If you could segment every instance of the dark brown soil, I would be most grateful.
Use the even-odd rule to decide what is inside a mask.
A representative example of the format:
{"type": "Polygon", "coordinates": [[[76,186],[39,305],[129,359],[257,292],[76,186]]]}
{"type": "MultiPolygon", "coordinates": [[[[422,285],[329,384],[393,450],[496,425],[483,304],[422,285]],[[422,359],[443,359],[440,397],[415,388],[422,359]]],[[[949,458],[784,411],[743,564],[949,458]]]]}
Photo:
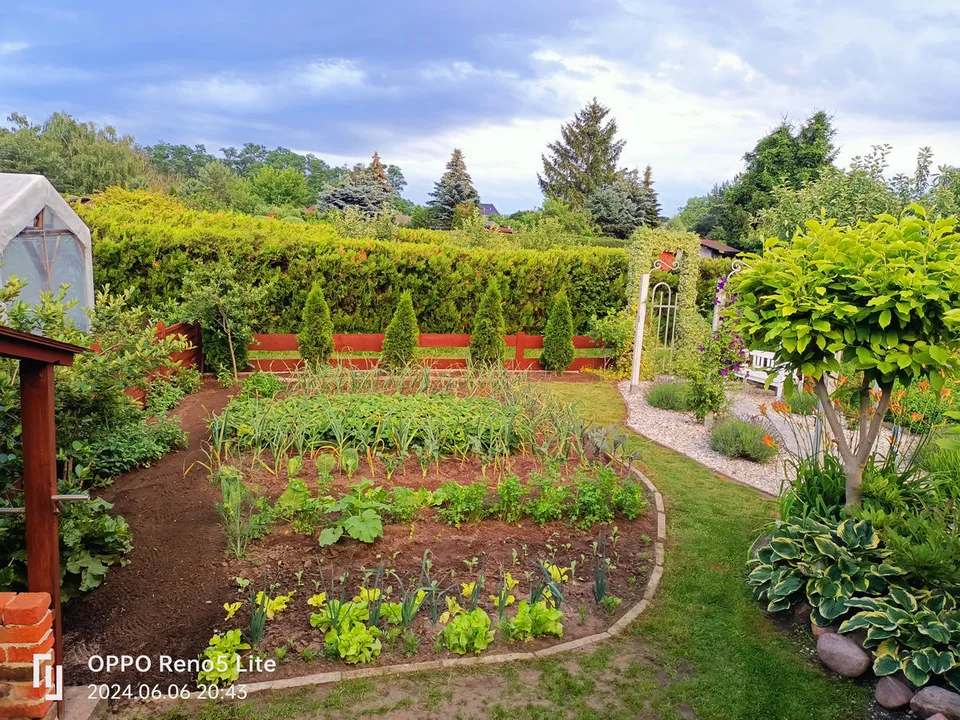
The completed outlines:
{"type": "MultiPolygon", "coordinates": [[[[112,567],[100,588],[64,606],[65,679],[68,685],[108,681],[104,673],[91,673],[86,667],[89,656],[111,654],[148,655],[154,658],[163,653],[176,658],[195,658],[207,645],[212,629],[222,618],[222,598],[231,592],[231,581],[224,567],[225,540],[216,509],[218,494],[208,481],[205,469],[190,464],[204,460],[202,444],[206,436],[205,417],[223,409],[229,397],[215,382],[206,382],[200,392],[187,397],[174,413],[189,434],[188,448],[166,456],[153,465],[121,476],[100,495],[114,505],[113,513],[124,517],[132,529],[134,548],[126,567],[112,567]]],[[[126,673],[123,682],[142,682],[147,678],[126,673]]]]}
{"type": "MultiPolygon", "coordinates": [[[[448,525],[431,509],[423,509],[410,525],[384,525],[384,536],[370,545],[345,538],[332,547],[320,548],[316,533],[298,534],[289,522],[279,520],[268,536],[251,544],[246,559],[226,559],[224,531],[215,507],[220,495],[208,481],[205,469],[196,466],[184,477],[184,469],[203,457],[204,418],[225,406],[228,393],[211,384],[186,400],[177,413],[190,436],[189,449],[168,456],[152,467],[122,476],[102,494],[131,523],[135,547],[127,567],[112,569],[102,587],[66,607],[65,615],[66,674],[69,685],[96,682],[145,683],[191,683],[196,676],[161,674],[156,667],[159,654],[179,659],[197,658],[215,632],[248,625],[248,592],[238,593],[234,577],[247,578],[255,590],[276,583],[276,593],[296,592],[289,607],[269,622],[261,648],[268,658],[277,658],[274,649],[288,645],[283,661],[270,679],[344,668],[343,662],[323,659],[323,634],[310,627],[307,600],[321,584],[349,573],[345,591],[347,600],[356,595],[366,570],[382,563],[406,584],[418,582],[424,551],[431,551],[431,577],[456,588],[452,593],[465,607],[469,601],[459,596],[460,583],[476,579],[470,562],[485,563],[486,586],[481,596],[481,607],[494,614],[489,596],[497,592],[500,565],[520,582],[513,592],[517,600],[528,599],[538,560],[549,560],[565,568],[576,562],[574,576],[561,587],[565,596],[563,641],[600,633],[642,597],[652,565],[656,526],[652,500],[643,517],[581,532],[562,522],[539,527],[527,518],[516,525],[490,519],[456,528],[448,525]],[[593,544],[601,533],[616,540],[607,546],[616,567],[608,575],[608,593],[624,599],[622,605],[611,614],[593,601],[593,544]],[[86,666],[89,656],[106,654],[149,655],[155,667],[148,673],[92,673],[86,666]],[[225,622],[224,603],[245,601],[235,618],[225,622]]],[[[339,493],[366,476],[379,485],[435,488],[446,481],[495,483],[499,473],[488,467],[485,475],[478,461],[444,461],[424,474],[413,459],[389,478],[376,459],[372,471],[365,460],[352,479],[336,472],[333,485],[339,493]]],[[[407,657],[385,637],[379,665],[437,658],[434,640],[441,627],[432,627],[426,604],[412,626],[421,640],[417,652],[407,657]]],[[[243,469],[248,484],[273,501],[286,488],[288,478],[282,468],[277,475],[245,458],[243,469]]],[[[492,652],[535,650],[560,641],[543,639],[524,644],[499,640],[492,652]]],[[[532,458],[519,457],[504,470],[525,479],[540,468],[532,458]]],[[[316,493],[316,469],[308,458],[300,476],[316,493]]],[[[392,577],[383,584],[393,588],[392,600],[400,601],[400,584],[392,577]]],[[[268,677],[262,674],[243,677],[247,682],[268,677]]]]}

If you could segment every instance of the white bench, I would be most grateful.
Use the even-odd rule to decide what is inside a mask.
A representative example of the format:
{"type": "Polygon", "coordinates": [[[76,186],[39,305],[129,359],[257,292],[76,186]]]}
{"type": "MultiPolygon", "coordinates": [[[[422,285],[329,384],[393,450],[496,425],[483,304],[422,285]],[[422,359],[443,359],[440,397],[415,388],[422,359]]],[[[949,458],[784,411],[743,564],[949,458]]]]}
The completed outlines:
{"type": "Polygon", "coordinates": [[[777,398],[781,400],[786,377],[786,373],[782,370],[775,370],[775,353],[767,351],[750,351],[749,363],[735,374],[747,381],[762,385],[766,385],[769,375],[775,374],[769,386],[775,389],[777,398]]]}

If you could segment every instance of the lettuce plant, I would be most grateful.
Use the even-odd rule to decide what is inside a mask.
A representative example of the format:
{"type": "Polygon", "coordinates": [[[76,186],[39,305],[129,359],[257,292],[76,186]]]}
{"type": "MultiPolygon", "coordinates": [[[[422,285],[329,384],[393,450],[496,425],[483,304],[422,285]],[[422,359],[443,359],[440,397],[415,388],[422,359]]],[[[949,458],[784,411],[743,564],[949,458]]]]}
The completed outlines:
{"type": "Polygon", "coordinates": [[[470,612],[457,615],[445,626],[440,636],[440,640],[443,646],[461,655],[471,652],[478,654],[488,647],[494,638],[494,633],[491,629],[491,622],[487,613],[481,607],[470,612]]]}

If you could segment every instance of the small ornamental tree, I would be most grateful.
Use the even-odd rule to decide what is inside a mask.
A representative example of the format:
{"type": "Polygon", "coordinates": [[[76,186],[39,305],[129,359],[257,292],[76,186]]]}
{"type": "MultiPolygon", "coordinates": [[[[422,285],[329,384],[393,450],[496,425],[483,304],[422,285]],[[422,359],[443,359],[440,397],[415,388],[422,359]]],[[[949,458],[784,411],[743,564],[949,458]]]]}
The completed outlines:
{"type": "Polygon", "coordinates": [[[481,299],[474,321],[469,348],[471,363],[485,365],[502,365],[506,352],[506,345],[504,340],[505,326],[501,304],[501,294],[496,281],[490,280],[484,294],[481,299]]]}
{"type": "Polygon", "coordinates": [[[405,291],[401,296],[391,321],[386,330],[380,361],[381,365],[388,369],[397,369],[406,366],[413,360],[415,351],[418,344],[419,329],[412,302],[410,291],[405,291]]]}
{"type": "Polygon", "coordinates": [[[300,355],[307,364],[313,366],[326,362],[334,352],[333,327],[329,307],[327,303],[320,283],[315,283],[308,295],[303,311],[301,331],[298,335],[298,340],[300,355]]]}
{"type": "Polygon", "coordinates": [[[561,291],[552,306],[546,327],[543,344],[543,350],[540,360],[545,369],[554,371],[559,375],[570,365],[574,358],[575,352],[573,341],[573,323],[571,309],[565,291],[561,291]]]}
{"type": "Polygon", "coordinates": [[[955,232],[956,219],[929,220],[924,208],[913,203],[899,220],[887,214],[855,227],[837,225],[833,219],[822,224],[812,221],[787,244],[774,238],[766,241],[763,255],[746,255],[744,270],[731,278],[732,293],[737,297],[733,318],[751,349],[775,351],[781,367],[810,377],[844,465],[847,507],[859,506],[863,472],[879,433],[895,382],[908,387],[913,381],[926,378],[935,389],[942,387],[945,375],[958,370],[956,328],[952,308],[960,308],[960,236],[955,232]],[[839,370],[840,361],[852,362],[862,374],[857,430],[848,437],[843,416],[832,400],[828,374],[839,370]]]}

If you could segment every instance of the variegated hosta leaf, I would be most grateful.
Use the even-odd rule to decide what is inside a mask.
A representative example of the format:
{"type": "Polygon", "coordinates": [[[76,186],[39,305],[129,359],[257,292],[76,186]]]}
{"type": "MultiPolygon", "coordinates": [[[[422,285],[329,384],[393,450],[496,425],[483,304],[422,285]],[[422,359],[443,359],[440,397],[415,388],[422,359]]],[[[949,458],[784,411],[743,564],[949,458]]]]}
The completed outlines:
{"type": "Polygon", "coordinates": [[[877,677],[894,674],[900,670],[900,663],[895,656],[889,655],[883,655],[876,658],[873,665],[873,671],[877,677]]]}
{"type": "Polygon", "coordinates": [[[798,559],[800,556],[800,547],[795,541],[786,539],[775,539],[771,541],[770,546],[774,553],[782,559],[798,559]]]}
{"type": "Polygon", "coordinates": [[[771,601],[767,606],[767,611],[773,613],[789,609],[791,604],[788,598],[779,598],[771,601]]]}
{"type": "Polygon", "coordinates": [[[875,627],[880,623],[885,622],[886,617],[884,613],[876,611],[869,611],[865,612],[861,612],[846,620],[840,625],[839,630],[840,633],[850,632],[858,629],[875,627]]]}
{"type": "Polygon", "coordinates": [[[899,658],[899,646],[895,638],[890,638],[881,641],[875,650],[875,654],[878,656],[890,655],[899,658]]]}
{"type": "Polygon", "coordinates": [[[911,593],[901,587],[891,586],[888,592],[892,600],[898,605],[911,613],[917,612],[918,608],[918,603],[911,593]]]}
{"type": "Polygon", "coordinates": [[[928,636],[936,642],[946,644],[950,642],[951,638],[951,634],[946,625],[938,623],[931,623],[923,625],[918,625],[917,630],[921,633],[928,636]]]}
{"type": "Polygon", "coordinates": [[[835,620],[847,611],[846,600],[838,598],[825,598],[819,605],[820,614],[829,621],[835,620]]]}
{"type": "Polygon", "coordinates": [[[916,686],[920,687],[926,684],[929,679],[929,673],[922,671],[917,667],[909,656],[902,659],[901,668],[907,679],[916,686]]]}

